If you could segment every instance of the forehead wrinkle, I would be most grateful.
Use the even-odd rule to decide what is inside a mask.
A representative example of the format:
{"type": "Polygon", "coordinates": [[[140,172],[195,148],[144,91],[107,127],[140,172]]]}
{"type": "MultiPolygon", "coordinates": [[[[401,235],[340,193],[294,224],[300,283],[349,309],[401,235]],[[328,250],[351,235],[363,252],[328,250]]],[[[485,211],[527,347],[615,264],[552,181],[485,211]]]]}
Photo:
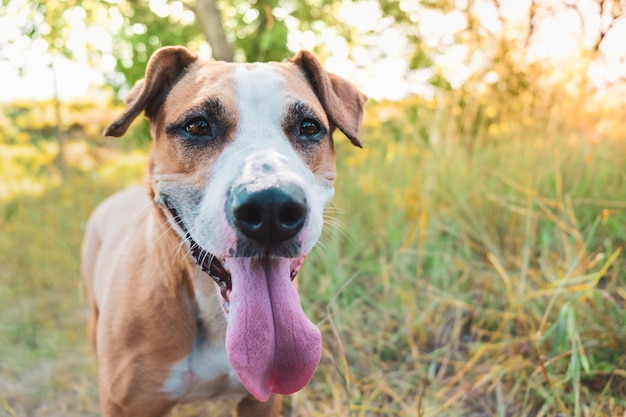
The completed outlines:
{"type": "Polygon", "coordinates": [[[179,115],[186,110],[202,106],[208,99],[217,98],[230,111],[232,105],[235,89],[228,66],[220,62],[200,62],[193,65],[181,78],[174,86],[167,98],[166,103],[171,111],[168,111],[168,115],[179,115]]]}
{"type": "Polygon", "coordinates": [[[286,99],[291,103],[302,103],[304,107],[320,118],[322,122],[327,123],[328,119],[325,109],[311,86],[299,69],[290,71],[286,70],[289,68],[281,68],[286,80],[286,84],[289,88],[286,93],[286,99]]]}

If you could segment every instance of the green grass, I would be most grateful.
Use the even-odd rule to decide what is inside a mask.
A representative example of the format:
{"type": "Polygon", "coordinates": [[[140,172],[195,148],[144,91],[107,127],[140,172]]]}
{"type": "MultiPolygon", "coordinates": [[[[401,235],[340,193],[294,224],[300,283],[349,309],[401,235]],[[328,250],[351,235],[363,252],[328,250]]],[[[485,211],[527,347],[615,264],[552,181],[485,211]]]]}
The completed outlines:
{"type": "MultiPolygon", "coordinates": [[[[591,143],[573,126],[551,129],[513,127],[472,138],[463,137],[452,114],[440,114],[441,108],[416,100],[400,104],[383,103],[369,106],[363,136],[366,148],[359,151],[337,134],[338,190],[327,215],[329,226],[299,276],[303,305],[324,333],[323,361],[310,386],[285,401],[285,411],[297,416],[586,416],[623,415],[626,411],[626,266],[623,251],[626,233],[626,138],[618,136],[591,143]]],[[[75,145],[80,156],[62,183],[51,166],[53,148],[22,145],[22,151],[0,152],[0,276],[0,416],[98,415],[95,362],[85,339],[86,312],[78,269],[83,224],[94,206],[113,191],[141,180],[143,156],[135,152],[126,157],[117,148],[108,151],[106,159],[96,157],[103,152],[75,145]],[[84,155],[93,155],[95,160],[85,163],[84,155]]],[[[226,413],[208,405],[179,407],[176,417],[226,413]]]]}

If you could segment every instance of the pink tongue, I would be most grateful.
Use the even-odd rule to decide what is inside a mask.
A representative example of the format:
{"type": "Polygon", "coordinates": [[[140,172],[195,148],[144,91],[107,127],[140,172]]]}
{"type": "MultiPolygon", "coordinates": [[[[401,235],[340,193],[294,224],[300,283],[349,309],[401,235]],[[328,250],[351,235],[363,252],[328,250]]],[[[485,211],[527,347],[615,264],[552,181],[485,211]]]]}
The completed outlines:
{"type": "Polygon", "coordinates": [[[231,272],[232,288],[226,337],[226,349],[230,362],[244,385],[252,395],[261,401],[266,401],[272,393],[291,394],[301,389],[309,382],[319,363],[321,355],[321,335],[319,329],[308,320],[301,307],[299,297],[290,279],[290,267],[294,259],[274,258],[261,260],[248,258],[227,258],[223,265],[231,272]]]}

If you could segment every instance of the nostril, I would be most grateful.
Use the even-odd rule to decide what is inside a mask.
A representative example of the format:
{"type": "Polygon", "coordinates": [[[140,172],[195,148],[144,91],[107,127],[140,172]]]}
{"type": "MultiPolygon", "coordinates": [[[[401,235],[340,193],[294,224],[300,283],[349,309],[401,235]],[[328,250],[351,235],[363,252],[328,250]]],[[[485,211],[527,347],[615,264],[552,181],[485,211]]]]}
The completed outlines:
{"type": "Polygon", "coordinates": [[[297,228],[301,226],[304,220],[305,214],[305,207],[299,204],[293,203],[283,204],[279,209],[278,216],[278,221],[281,226],[287,229],[293,229],[297,228]]]}
{"type": "Polygon", "coordinates": [[[263,220],[262,208],[255,204],[245,204],[235,210],[235,218],[241,223],[248,227],[253,228],[257,228],[262,226],[263,220]]]}

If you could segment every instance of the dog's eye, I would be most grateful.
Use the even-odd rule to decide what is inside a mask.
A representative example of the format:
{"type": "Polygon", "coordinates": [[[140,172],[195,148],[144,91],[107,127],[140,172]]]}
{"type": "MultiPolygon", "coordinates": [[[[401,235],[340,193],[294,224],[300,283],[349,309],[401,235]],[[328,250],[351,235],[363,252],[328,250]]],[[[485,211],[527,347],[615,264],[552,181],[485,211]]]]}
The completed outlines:
{"type": "Polygon", "coordinates": [[[212,130],[209,122],[203,117],[196,117],[187,122],[184,126],[185,131],[192,136],[199,137],[204,137],[212,135],[212,130]]]}
{"type": "Polygon", "coordinates": [[[305,119],[300,123],[299,130],[299,135],[307,137],[313,136],[320,132],[321,128],[318,122],[312,119],[305,119]]]}

